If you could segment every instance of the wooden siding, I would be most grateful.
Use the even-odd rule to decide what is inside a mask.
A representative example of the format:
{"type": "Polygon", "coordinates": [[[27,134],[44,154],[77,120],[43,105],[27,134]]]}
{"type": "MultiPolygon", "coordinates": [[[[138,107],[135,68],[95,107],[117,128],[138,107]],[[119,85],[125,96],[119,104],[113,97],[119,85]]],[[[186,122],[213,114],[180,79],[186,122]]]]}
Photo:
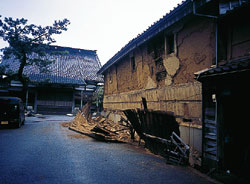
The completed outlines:
{"type": "Polygon", "coordinates": [[[70,113],[72,112],[73,100],[73,92],[71,91],[56,90],[52,91],[53,90],[48,91],[40,90],[39,92],[38,90],[37,105],[37,112],[43,114],[65,114],[70,113]]]}

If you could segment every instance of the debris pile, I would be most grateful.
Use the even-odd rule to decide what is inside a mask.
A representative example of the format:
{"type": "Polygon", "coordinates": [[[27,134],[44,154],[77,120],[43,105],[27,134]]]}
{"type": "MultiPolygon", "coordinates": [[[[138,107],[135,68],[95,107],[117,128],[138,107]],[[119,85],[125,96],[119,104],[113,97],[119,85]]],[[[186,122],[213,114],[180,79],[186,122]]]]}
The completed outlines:
{"type": "Polygon", "coordinates": [[[143,139],[145,141],[146,147],[154,153],[159,154],[165,157],[169,162],[184,165],[188,164],[189,154],[190,149],[188,145],[184,143],[182,139],[178,135],[179,133],[177,125],[177,122],[175,122],[170,113],[166,112],[145,110],[136,109],[138,110],[131,109],[123,111],[142,140],[143,139]],[[166,124],[161,124],[163,122],[166,124]]]}
{"type": "Polygon", "coordinates": [[[142,102],[145,109],[128,109],[123,111],[129,121],[142,140],[145,142],[145,146],[155,154],[159,154],[167,158],[168,161],[174,163],[186,165],[188,163],[190,148],[187,144],[186,145],[180,137],[179,125],[175,118],[173,113],[168,111],[158,111],[148,110],[147,105],[146,99],[142,97],[142,102]]]}
{"type": "Polygon", "coordinates": [[[190,147],[186,144],[183,141],[180,137],[179,126],[175,119],[172,112],[162,111],[156,111],[148,110],[146,101],[147,100],[143,99],[144,110],[140,109],[127,109],[122,112],[126,115],[116,123],[102,116],[99,116],[93,119],[92,119],[90,110],[91,102],[86,104],[81,111],[77,113],[75,118],[71,124],[69,128],[73,130],[94,138],[101,141],[114,142],[125,142],[130,143],[135,141],[140,143],[142,139],[145,146],[154,153],[159,154],[165,157],[169,162],[184,165],[188,164],[189,160],[190,147]]]}
{"type": "Polygon", "coordinates": [[[87,135],[101,141],[114,142],[130,142],[134,140],[134,138],[133,131],[129,122],[123,119],[117,123],[115,123],[112,121],[107,119],[102,116],[97,116],[96,118],[92,119],[91,115],[90,110],[91,103],[87,103],[83,108],[83,109],[76,114],[76,116],[69,127],[69,129],[79,132],[85,135],[87,135]]]}
{"type": "Polygon", "coordinates": [[[184,165],[188,164],[189,155],[190,151],[190,147],[182,141],[182,139],[174,132],[173,131],[171,137],[170,135],[170,140],[168,145],[166,149],[165,149],[167,156],[168,161],[177,163],[178,164],[184,164],[184,165]]]}
{"type": "Polygon", "coordinates": [[[201,168],[201,153],[195,150],[194,151],[192,147],[190,147],[189,163],[190,165],[191,166],[196,168],[199,169],[201,168]]]}

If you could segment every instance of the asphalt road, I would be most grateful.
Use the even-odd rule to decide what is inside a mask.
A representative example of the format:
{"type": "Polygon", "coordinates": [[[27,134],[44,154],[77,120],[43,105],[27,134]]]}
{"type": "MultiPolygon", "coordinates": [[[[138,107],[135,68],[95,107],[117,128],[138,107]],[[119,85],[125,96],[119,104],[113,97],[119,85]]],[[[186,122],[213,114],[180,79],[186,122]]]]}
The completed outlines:
{"type": "Polygon", "coordinates": [[[4,128],[0,129],[0,184],[27,184],[31,183],[52,184],[72,184],[97,184],[101,183],[110,184],[134,183],[139,184],[143,183],[156,184],[160,183],[189,184],[207,184],[212,183],[212,181],[191,169],[187,167],[174,166],[165,164],[164,159],[156,156],[140,148],[125,144],[106,143],[94,141],[93,139],[83,136],[71,131],[66,128],[61,126],[60,122],[66,121],[73,118],[62,116],[45,116],[45,118],[36,118],[32,117],[26,118],[26,124],[19,129],[12,129],[4,128]]]}

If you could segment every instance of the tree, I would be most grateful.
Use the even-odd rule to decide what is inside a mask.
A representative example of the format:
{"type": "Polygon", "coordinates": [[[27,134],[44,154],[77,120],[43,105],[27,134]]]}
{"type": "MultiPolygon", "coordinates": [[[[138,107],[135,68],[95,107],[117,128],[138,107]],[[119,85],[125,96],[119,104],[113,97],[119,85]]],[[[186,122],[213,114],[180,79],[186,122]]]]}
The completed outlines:
{"type": "Polygon", "coordinates": [[[102,86],[97,86],[97,87],[94,93],[93,94],[92,98],[92,102],[95,106],[96,104],[97,109],[97,113],[98,112],[102,111],[103,101],[104,87],[102,86]]]}
{"type": "Polygon", "coordinates": [[[20,65],[17,73],[11,75],[12,78],[16,78],[21,81],[23,85],[23,89],[27,88],[27,83],[28,79],[24,76],[23,71],[25,66],[35,64],[40,67],[41,70],[47,68],[45,67],[53,61],[46,60],[45,54],[46,56],[45,50],[48,45],[55,42],[55,39],[52,38],[52,35],[59,34],[67,30],[67,26],[70,24],[70,20],[65,19],[61,21],[55,21],[52,26],[46,26],[44,27],[26,23],[29,21],[23,18],[19,19],[14,19],[10,17],[2,19],[0,14],[0,36],[4,41],[8,42],[9,46],[2,49],[4,56],[4,60],[12,57],[20,62],[20,65]],[[34,57],[34,53],[36,56],[38,57],[34,57]]]}

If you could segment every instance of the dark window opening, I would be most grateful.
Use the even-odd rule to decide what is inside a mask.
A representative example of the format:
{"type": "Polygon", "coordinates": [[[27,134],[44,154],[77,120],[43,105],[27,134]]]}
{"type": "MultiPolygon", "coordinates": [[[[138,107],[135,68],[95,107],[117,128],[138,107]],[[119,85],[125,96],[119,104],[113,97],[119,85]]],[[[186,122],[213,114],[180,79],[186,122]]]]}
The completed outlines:
{"type": "Polygon", "coordinates": [[[163,80],[166,79],[167,73],[166,71],[160,71],[162,72],[157,72],[156,75],[156,79],[158,82],[163,80]]]}
{"type": "Polygon", "coordinates": [[[168,40],[166,40],[167,42],[167,54],[170,54],[175,52],[174,45],[174,34],[170,34],[172,35],[168,35],[166,39],[168,40]]]}
{"type": "Polygon", "coordinates": [[[135,57],[134,56],[130,58],[131,62],[131,66],[132,72],[135,72],[136,70],[135,61],[135,57]]]}
{"type": "Polygon", "coordinates": [[[149,54],[155,59],[159,58],[160,57],[164,54],[164,36],[163,34],[159,34],[161,35],[157,36],[151,40],[148,44],[148,49],[147,47],[148,54],[149,54]]]}

